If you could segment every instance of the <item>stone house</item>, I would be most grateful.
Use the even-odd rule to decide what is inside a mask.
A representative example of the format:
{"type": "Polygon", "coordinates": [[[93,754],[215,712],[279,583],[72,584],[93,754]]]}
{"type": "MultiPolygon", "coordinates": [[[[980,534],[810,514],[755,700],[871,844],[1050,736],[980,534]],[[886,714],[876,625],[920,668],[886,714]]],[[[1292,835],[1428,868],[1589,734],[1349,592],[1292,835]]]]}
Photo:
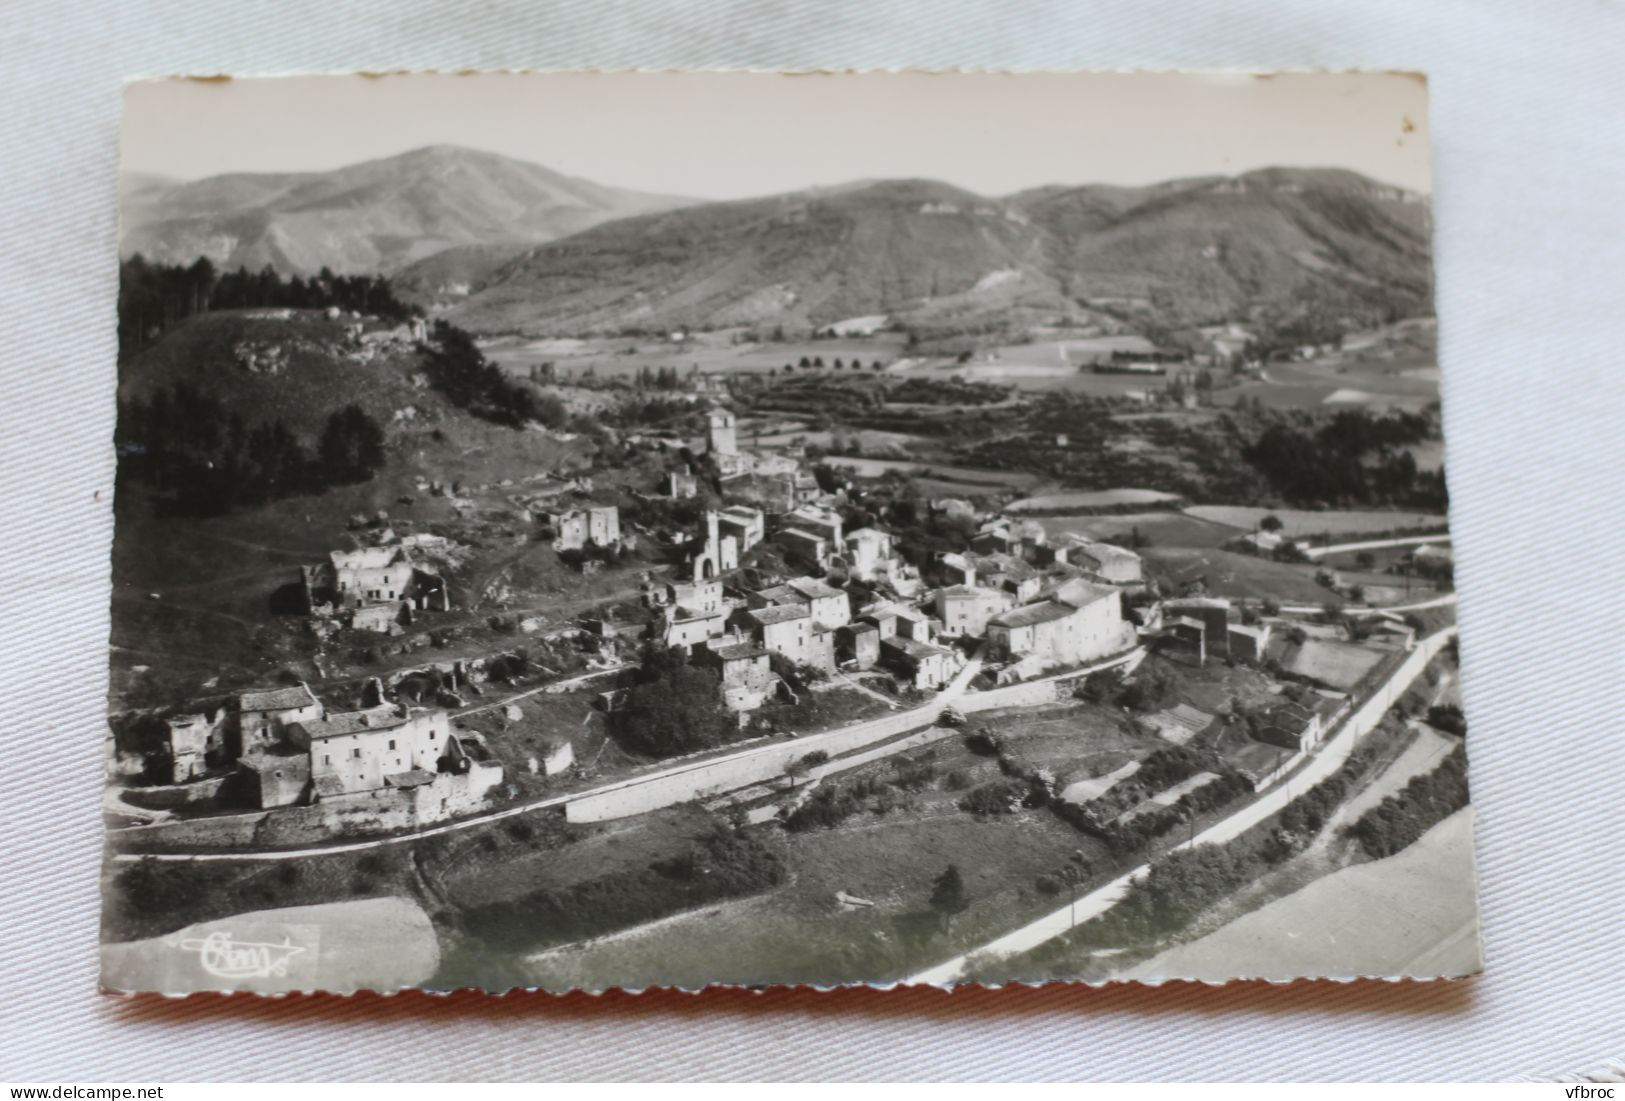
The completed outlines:
{"type": "Polygon", "coordinates": [[[879,630],[874,624],[858,622],[839,629],[836,634],[837,656],[842,665],[851,664],[857,671],[865,671],[874,667],[880,659],[880,639],[879,630]]]}
{"type": "Polygon", "coordinates": [[[248,756],[263,751],[281,740],[287,728],[294,724],[319,719],[324,713],[324,707],[305,683],[292,687],[242,693],[237,699],[237,756],[248,756]]]}
{"type": "Polygon", "coordinates": [[[813,618],[808,604],[787,603],[750,610],[745,615],[760,643],[768,651],[779,654],[793,662],[829,671],[834,669],[834,628],[822,628],[813,618]]]}
{"type": "Polygon", "coordinates": [[[278,743],[269,750],[238,761],[238,774],[245,780],[248,798],[259,808],[270,809],[309,803],[311,774],[309,753],[286,743],[278,743]]]}
{"type": "Polygon", "coordinates": [[[932,598],[932,606],[937,619],[941,622],[943,636],[980,638],[984,636],[990,619],[1013,608],[1015,601],[1011,594],[999,589],[989,589],[963,585],[951,585],[937,590],[932,598]]]}
{"type": "Polygon", "coordinates": [[[829,544],[823,537],[811,532],[797,528],[787,528],[776,533],[773,540],[784,549],[786,556],[791,561],[819,569],[827,568],[829,560],[829,544]]]}
{"type": "Polygon", "coordinates": [[[658,630],[659,636],[667,646],[692,646],[724,634],[730,609],[724,598],[722,581],[713,579],[672,584],[666,587],[666,598],[658,630]]]}
{"type": "Polygon", "coordinates": [[[314,611],[318,606],[329,603],[352,613],[361,608],[383,605],[393,606],[386,612],[374,611],[351,624],[359,629],[387,631],[399,618],[408,618],[411,610],[449,610],[449,598],[443,578],[413,561],[407,547],[387,545],[332,551],[326,563],[300,568],[300,578],[306,609],[314,611]]]}
{"type": "Polygon", "coordinates": [[[784,517],[783,524],[785,528],[803,531],[821,537],[829,548],[844,548],[843,533],[843,523],[840,514],[831,509],[809,504],[801,506],[784,517]]]}
{"type": "Polygon", "coordinates": [[[782,587],[794,594],[790,599],[807,604],[815,622],[822,627],[833,628],[847,625],[851,618],[850,600],[845,592],[814,578],[796,578],[789,581],[782,587]]]}
{"type": "Polygon", "coordinates": [[[865,527],[847,533],[845,540],[846,564],[850,576],[865,581],[874,580],[889,573],[889,565],[894,556],[892,535],[871,527],[865,527]]]}
{"type": "Polygon", "coordinates": [[[1120,585],[1137,585],[1143,583],[1143,565],[1141,557],[1133,551],[1116,545],[1092,540],[1078,534],[1069,532],[1061,534],[1038,551],[1040,562],[1059,562],[1077,567],[1101,580],[1120,585]]]}
{"type": "Polygon", "coordinates": [[[544,523],[553,535],[552,545],[557,550],[577,550],[592,545],[606,547],[618,544],[622,538],[617,506],[587,506],[544,513],[544,523]]]}
{"type": "Polygon", "coordinates": [[[178,784],[201,777],[207,770],[209,756],[217,756],[223,748],[219,721],[203,713],[172,716],[165,721],[164,749],[169,765],[169,782],[178,784]]]}
{"type": "Polygon", "coordinates": [[[309,752],[315,798],[351,794],[416,781],[416,772],[433,777],[452,740],[447,713],[439,709],[412,709],[391,705],[382,705],[364,710],[331,714],[323,718],[291,725],[288,731],[287,743],[309,752]]]}
{"type": "Polygon", "coordinates": [[[776,678],[772,671],[769,650],[753,641],[730,638],[716,640],[696,653],[696,661],[719,668],[721,676],[721,689],[725,706],[733,712],[749,711],[761,706],[773,692],[776,678]]]}
{"type": "Polygon", "coordinates": [[[884,662],[915,688],[923,690],[935,690],[950,682],[962,663],[957,651],[930,643],[899,636],[881,641],[880,650],[884,662]]]}
{"type": "Polygon", "coordinates": [[[723,508],[717,516],[720,536],[734,538],[739,556],[744,554],[764,541],[766,526],[762,509],[737,505],[723,508]]]}
{"type": "Polygon", "coordinates": [[[1289,700],[1284,700],[1269,707],[1261,714],[1253,736],[1262,742],[1293,751],[1312,749],[1319,741],[1323,732],[1322,717],[1317,710],[1289,700]]]}
{"type": "Polygon", "coordinates": [[[1073,586],[1065,599],[1050,599],[1002,613],[988,621],[989,658],[996,661],[1030,661],[1037,669],[1087,663],[1131,647],[1135,634],[1122,618],[1120,591],[1106,586],[1094,586],[1087,593],[1073,586]]]}
{"type": "Polygon", "coordinates": [[[933,642],[935,628],[930,617],[918,609],[899,602],[890,601],[871,604],[861,610],[859,619],[876,627],[881,641],[898,637],[924,642],[933,642]]]}

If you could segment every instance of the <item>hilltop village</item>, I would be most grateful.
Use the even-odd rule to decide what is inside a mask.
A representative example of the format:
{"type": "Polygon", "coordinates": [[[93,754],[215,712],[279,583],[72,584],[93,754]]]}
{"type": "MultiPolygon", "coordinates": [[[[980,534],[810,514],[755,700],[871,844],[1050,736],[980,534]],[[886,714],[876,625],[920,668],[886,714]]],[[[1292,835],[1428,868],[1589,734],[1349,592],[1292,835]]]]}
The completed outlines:
{"type": "MultiPolygon", "coordinates": [[[[668,370],[604,380],[492,361],[451,326],[332,308],[211,312],[185,321],[137,358],[147,396],[132,411],[120,486],[124,559],[116,557],[114,697],[107,744],[112,937],[148,936],[235,911],[390,895],[429,909],[449,982],[471,982],[469,958],[545,953],[749,896],[790,922],[840,918],[837,942],[808,941],[788,977],[816,978],[834,954],[862,952],[861,973],[897,977],[1141,862],[1171,859],[1182,837],[1236,828],[1251,861],[1292,860],[1315,834],[1287,817],[1291,797],[1316,800],[1313,823],[1356,789],[1399,796],[1418,745],[1442,755],[1461,722],[1454,670],[1450,540],[1433,503],[1437,474],[1414,469],[1436,414],[1402,393],[1394,410],[1314,416],[1257,409],[1246,387],[1302,396],[1264,373],[1333,377],[1376,347],[1407,349],[1414,326],[1349,349],[1295,349],[1288,360],[1223,367],[1185,352],[1128,353],[1070,368],[1081,386],[1134,387],[1060,396],[986,383],[957,355],[921,375],[904,360],[858,372],[836,360],[765,373],[668,370]],[[187,390],[184,374],[224,349],[255,410],[294,409],[303,421],[182,436],[243,417],[187,390]],[[280,404],[293,387],[344,380],[364,376],[334,412],[280,404]],[[1305,469],[1302,448],[1330,448],[1364,480],[1327,489],[1328,465],[1305,469]],[[252,494],[210,475],[223,465],[258,476],[252,494]],[[1229,391],[1182,381],[1192,371],[1224,376],[1229,391]],[[318,435],[317,453],[299,456],[298,432],[318,435]],[[977,922],[953,923],[958,890],[977,922]]],[[[784,973],[778,923],[729,924],[742,977],[784,973]]],[[[535,963],[540,985],[609,985],[624,960],[612,951],[578,974],[535,963]]],[[[729,974],[709,933],[684,942],[689,975],[729,974]]],[[[1432,824],[1408,811],[1371,828],[1373,852],[1432,824]]],[[[657,343],[667,356],[690,350],[676,332],[657,343]]]]}

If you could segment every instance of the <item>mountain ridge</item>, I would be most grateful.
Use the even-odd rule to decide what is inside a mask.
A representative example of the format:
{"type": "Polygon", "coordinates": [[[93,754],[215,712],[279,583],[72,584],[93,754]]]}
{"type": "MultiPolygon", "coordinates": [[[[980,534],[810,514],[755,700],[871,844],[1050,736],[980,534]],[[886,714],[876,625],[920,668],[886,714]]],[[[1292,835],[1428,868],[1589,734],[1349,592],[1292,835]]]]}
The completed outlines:
{"type": "Polygon", "coordinates": [[[1361,320],[1431,311],[1430,224],[1424,197],[1339,169],[1270,168],[1233,176],[1197,177],[1138,187],[1111,185],[1051,186],[992,198],[932,180],[891,180],[700,205],[608,222],[571,236],[497,257],[485,273],[465,269],[459,293],[447,294],[410,266],[402,274],[411,294],[476,332],[569,335],[664,329],[780,326],[804,330],[859,316],[885,314],[913,327],[964,329],[1045,321],[1091,322],[1104,313],[1175,325],[1203,324],[1311,303],[1361,320]]]}
{"type": "Polygon", "coordinates": [[[310,275],[325,267],[340,273],[387,273],[447,248],[485,243],[552,240],[613,218],[683,205],[693,200],[611,187],[502,155],[451,145],[433,145],[324,172],[223,174],[164,186],[149,177],[127,177],[121,184],[120,251],[125,258],[139,252],[152,261],[188,263],[203,255],[222,268],[273,266],[285,274],[310,275]]]}

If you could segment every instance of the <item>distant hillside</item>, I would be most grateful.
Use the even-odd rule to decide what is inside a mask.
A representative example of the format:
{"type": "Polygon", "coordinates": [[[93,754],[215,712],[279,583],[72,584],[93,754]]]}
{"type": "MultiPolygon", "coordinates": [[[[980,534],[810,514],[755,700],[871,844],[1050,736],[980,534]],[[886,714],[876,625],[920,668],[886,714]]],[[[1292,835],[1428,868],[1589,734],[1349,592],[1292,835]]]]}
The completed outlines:
{"type": "Polygon", "coordinates": [[[182,183],[149,176],[129,177],[121,185],[121,255],[140,253],[156,261],[186,263],[205,255],[222,269],[274,267],[284,274],[313,274],[325,266],[338,273],[386,272],[448,248],[488,242],[535,243],[556,239],[610,219],[680,206],[688,200],[624,190],[561,174],[538,165],[455,146],[435,146],[321,173],[233,174],[182,183]]]}
{"type": "Polygon", "coordinates": [[[1306,303],[1363,321],[1432,311],[1428,207],[1424,199],[1343,171],[1268,169],[1233,178],[1183,180],[1146,187],[1049,187],[992,200],[932,181],[889,181],[794,193],[765,199],[702,205],[621,220],[508,256],[497,250],[433,258],[401,274],[409,288],[435,281],[420,275],[444,267],[461,292],[436,298],[456,322],[476,331],[556,335],[738,325],[804,328],[879,313],[920,325],[1018,325],[1024,320],[1084,319],[1098,311],[1175,326],[1236,319],[1261,308],[1291,311],[1306,303]]]}
{"type": "Polygon", "coordinates": [[[1018,208],[930,181],[890,181],[845,188],[800,192],[763,199],[710,204],[608,223],[575,236],[528,250],[478,283],[468,300],[451,308],[451,318],[479,331],[575,332],[781,324],[800,328],[854,317],[918,308],[935,300],[962,297],[967,311],[1031,306],[1052,311],[1068,309],[1046,258],[1044,235],[1018,208]]]}
{"type": "Polygon", "coordinates": [[[1119,189],[1081,188],[1018,196],[1015,203],[1047,231],[1052,266],[1074,294],[1132,312],[1145,310],[1174,322],[1195,323],[1239,318],[1255,307],[1289,308],[1310,299],[1364,319],[1431,312],[1431,255],[1429,211],[1423,198],[1341,170],[1265,169],[1237,177],[1182,181],[1125,194],[1119,189]]]}

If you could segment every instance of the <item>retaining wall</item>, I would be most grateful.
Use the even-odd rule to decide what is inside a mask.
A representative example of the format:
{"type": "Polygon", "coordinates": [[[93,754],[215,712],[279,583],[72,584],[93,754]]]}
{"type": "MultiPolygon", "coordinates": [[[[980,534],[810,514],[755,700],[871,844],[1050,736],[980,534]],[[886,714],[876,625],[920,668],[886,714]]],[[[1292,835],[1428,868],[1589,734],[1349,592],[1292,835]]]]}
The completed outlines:
{"type": "Polygon", "coordinates": [[[565,804],[566,819],[572,822],[591,822],[629,816],[696,799],[704,799],[784,775],[789,765],[816,750],[836,756],[933,724],[941,713],[942,703],[931,702],[915,709],[828,732],[791,739],[712,761],[680,766],[584,795],[565,804]]]}

